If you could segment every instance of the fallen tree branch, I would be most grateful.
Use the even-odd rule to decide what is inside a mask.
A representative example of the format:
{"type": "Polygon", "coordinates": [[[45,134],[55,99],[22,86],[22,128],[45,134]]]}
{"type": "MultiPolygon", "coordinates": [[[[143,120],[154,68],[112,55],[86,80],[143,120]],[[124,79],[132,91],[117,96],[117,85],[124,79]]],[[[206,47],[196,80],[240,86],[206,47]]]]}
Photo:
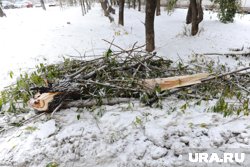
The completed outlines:
{"type": "MultiPolygon", "coordinates": [[[[62,65],[60,67],[63,71],[51,86],[47,86],[35,87],[33,90],[42,94],[30,99],[30,107],[41,112],[51,112],[59,110],[60,108],[73,106],[86,107],[105,104],[115,104],[129,101],[132,99],[140,99],[142,103],[151,106],[162,98],[164,98],[174,94],[179,98],[210,99],[215,98],[230,84],[229,90],[234,86],[236,91],[240,90],[245,93],[249,93],[249,75],[242,75],[242,71],[249,71],[250,67],[247,67],[229,72],[220,73],[220,74],[211,73],[211,62],[208,67],[202,64],[197,68],[181,63],[177,65],[172,65],[173,61],[164,59],[156,55],[156,51],[152,54],[138,50],[144,46],[136,47],[136,41],[130,49],[124,49],[114,43],[114,39],[112,42],[102,40],[110,44],[108,51],[101,57],[89,61],[81,60],[66,62],[67,68],[62,65]],[[111,47],[119,48],[119,52],[113,51],[111,47]],[[223,78],[229,75],[234,75],[229,78],[223,78]],[[191,88],[188,92],[184,92],[187,88],[191,88]]],[[[196,63],[199,64],[198,60],[196,63]]]]}
{"type": "Polygon", "coordinates": [[[61,107],[61,109],[69,108],[72,107],[76,107],[80,108],[97,106],[101,104],[102,105],[113,105],[123,103],[128,103],[132,101],[134,101],[134,99],[130,98],[120,98],[110,99],[104,98],[106,99],[101,99],[101,101],[98,101],[94,99],[88,100],[80,100],[68,102],[64,103],[61,107]]]}
{"type": "Polygon", "coordinates": [[[179,92],[180,92],[189,87],[200,85],[201,85],[206,82],[217,79],[221,78],[225,76],[230,75],[244,71],[249,70],[250,68],[250,67],[246,67],[241,69],[240,69],[225,73],[221,74],[217,76],[212,76],[208,78],[205,79],[201,79],[201,82],[196,84],[188,85],[181,87],[178,88],[173,90],[165,91],[159,94],[159,95],[152,98],[148,100],[149,101],[145,104],[148,106],[152,106],[152,104],[156,102],[159,98],[166,97],[170,96],[179,92]]]}
{"type": "Polygon", "coordinates": [[[205,82],[220,78],[226,76],[230,75],[244,71],[246,71],[250,69],[250,67],[246,67],[244,68],[243,68],[229,72],[221,74],[216,76],[217,75],[213,76],[212,76],[208,78],[202,80],[200,81],[205,82]]]}
{"type": "Polygon", "coordinates": [[[214,52],[216,53],[208,53],[196,54],[194,55],[198,56],[204,55],[209,56],[217,55],[222,56],[250,56],[250,52],[236,52],[222,53],[218,53],[214,52]]]}

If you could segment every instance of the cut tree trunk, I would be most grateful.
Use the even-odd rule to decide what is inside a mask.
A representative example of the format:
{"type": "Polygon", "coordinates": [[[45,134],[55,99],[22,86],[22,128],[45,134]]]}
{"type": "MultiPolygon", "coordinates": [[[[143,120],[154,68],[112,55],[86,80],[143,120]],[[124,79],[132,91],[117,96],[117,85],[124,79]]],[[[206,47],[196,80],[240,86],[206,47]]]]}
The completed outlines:
{"type": "Polygon", "coordinates": [[[119,0],[119,17],[118,24],[124,26],[124,6],[125,0],[119,0]]]}
{"type": "Polygon", "coordinates": [[[147,0],[146,3],[146,14],[145,23],[146,39],[146,51],[151,52],[155,49],[155,41],[154,26],[154,22],[156,6],[156,1],[154,0],[147,0]]]}
{"type": "Polygon", "coordinates": [[[156,12],[156,16],[157,16],[161,15],[160,4],[160,0],[156,0],[157,2],[156,12]]]}

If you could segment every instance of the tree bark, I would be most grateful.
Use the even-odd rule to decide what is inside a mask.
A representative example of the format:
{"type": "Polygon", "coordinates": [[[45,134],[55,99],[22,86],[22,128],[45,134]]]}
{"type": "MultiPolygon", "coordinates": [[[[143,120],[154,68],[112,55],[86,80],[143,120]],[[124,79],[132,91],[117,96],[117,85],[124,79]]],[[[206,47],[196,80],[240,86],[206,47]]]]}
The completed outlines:
{"type": "Polygon", "coordinates": [[[83,17],[84,16],[86,12],[85,3],[84,5],[84,0],[80,0],[80,4],[82,12],[83,17]]]}
{"type": "Polygon", "coordinates": [[[118,24],[122,25],[123,27],[124,25],[124,6],[125,0],[119,0],[119,17],[118,24]]]}
{"type": "Polygon", "coordinates": [[[104,11],[104,15],[109,18],[110,22],[113,22],[114,20],[114,19],[110,14],[108,7],[107,1],[105,0],[100,0],[101,6],[104,11]]]}
{"type": "Polygon", "coordinates": [[[186,18],[186,24],[188,24],[192,23],[192,26],[191,35],[193,35],[193,36],[197,34],[199,29],[199,24],[203,19],[203,13],[202,4],[202,0],[190,0],[190,2],[186,18]]]}
{"type": "Polygon", "coordinates": [[[160,4],[160,0],[156,0],[157,5],[156,10],[156,16],[157,16],[161,15],[160,4]]]}
{"type": "Polygon", "coordinates": [[[6,17],[6,15],[3,11],[1,7],[0,8],[0,17],[6,17]]]}
{"type": "Polygon", "coordinates": [[[198,24],[198,17],[197,19],[198,13],[196,0],[191,0],[192,17],[192,22],[191,35],[193,35],[193,36],[197,34],[199,29],[198,24]]]}
{"type": "Polygon", "coordinates": [[[136,6],[136,0],[133,0],[133,7],[135,10],[136,6]]]}
{"type": "Polygon", "coordinates": [[[138,11],[141,11],[141,0],[138,0],[138,11]]]}
{"type": "Polygon", "coordinates": [[[188,8],[188,10],[186,18],[186,24],[190,24],[192,21],[192,8],[191,1],[188,8]]]}
{"type": "Polygon", "coordinates": [[[197,3],[198,17],[198,23],[202,22],[203,18],[203,11],[202,4],[202,0],[198,0],[197,3]]]}
{"type": "Polygon", "coordinates": [[[41,5],[44,11],[45,9],[46,11],[46,9],[45,5],[44,0],[40,0],[41,5]]]}
{"type": "Polygon", "coordinates": [[[156,6],[156,1],[154,0],[146,0],[146,14],[145,23],[146,39],[146,51],[151,52],[155,49],[155,43],[154,26],[154,22],[156,6]]]}
{"type": "MultiPolygon", "coordinates": [[[[129,10],[131,6],[131,0],[129,0],[127,1],[128,5],[129,10]]],[[[120,1],[119,2],[120,4],[120,1]]]]}

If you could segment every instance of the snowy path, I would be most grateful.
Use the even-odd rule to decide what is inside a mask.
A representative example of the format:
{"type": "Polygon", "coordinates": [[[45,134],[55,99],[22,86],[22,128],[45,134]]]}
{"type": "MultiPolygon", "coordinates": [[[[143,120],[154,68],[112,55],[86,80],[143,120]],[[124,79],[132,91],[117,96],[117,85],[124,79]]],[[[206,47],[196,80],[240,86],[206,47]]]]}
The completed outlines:
{"type": "MultiPolygon", "coordinates": [[[[191,106],[183,113],[180,108],[185,102],[170,96],[164,102],[163,109],[147,108],[134,101],[134,106],[127,104],[111,106],[106,106],[96,109],[92,112],[85,109],[72,108],[58,112],[52,119],[43,117],[33,123],[28,124],[20,128],[16,128],[0,136],[0,166],[11,166],[24,167],[28,166],[41,167],[53,161],[58,163],[62,167],[94,167],[140,167],[185,166],[186,162],[182,161],[180,155],[185,154],[187,149],[192,147],[199,148],[250,148],[250,126],[249,117],[243,117],[237,118],[236,116],[224,118],[221,114],[207,112],[206,108],[212,105],[215,101],[204,102],[199,106],[191,106]],[[76,119],[79,113],[80,119],[76,119]]],[[[70,8],[62,11],[57,7],[44,12],[39,9],[30,9],[10,10],[6,11],[8,17],[0,20],[0,35],[2,39],[0,43],[0,53],[1,59],[0,88],[10,82],[7,74],[9,70],[17,70],[21,67],[25,69],[34,67],[34,65],[45,58],[51,63],[61,60],[61,55],[68,55],[79,56],[77,51],[83,54],[86,50],[88,54],[99,54],[109,46],[100,39],[106,39],[111,41],[115,37],[115,43],[126,48],[131,47],[136,40],[140,44],[144,44],[144,14],[133,10],[126,10],[125,21],[125,28],[120,27],[115,24],[110,24],[107,18],[103,17],[100,7],[95,6],[86,16],[82,17],[79,8],[70,8]]],[[[250,47],[250,15],[237,18],[235,23],[226,25],[219,22],[214,14],[206,12],[199,36],[195,37],[183,36],[186,10],[177,10],[170,16],[165,13],[156,18],[156,42],[158,55],[168,58],[187,60],[189,55],[195,52],[199,53],[210,52],[228,52],[230,48],[235,48],[245,46],[244,50],[249,51],[246,47],[250,47]]],[[[6,116],[0,118],[0,122],[14,122],[23,118],[26,119],[31,116],[32,112],[18,118],[6,116]]],[[[239,62],[220,57],[221,63],[227,63],[234,68],[239,62]]],[[[244,59],[244,63],[249,64],[249,59],[244,59]]],[[[210,59],[216,59],[212,55],[210,59]]]]}

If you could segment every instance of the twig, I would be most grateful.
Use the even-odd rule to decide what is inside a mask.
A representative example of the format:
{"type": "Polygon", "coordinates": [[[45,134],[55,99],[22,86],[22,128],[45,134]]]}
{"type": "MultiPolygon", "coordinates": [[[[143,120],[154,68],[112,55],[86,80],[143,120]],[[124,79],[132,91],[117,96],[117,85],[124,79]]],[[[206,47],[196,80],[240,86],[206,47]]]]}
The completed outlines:
{"type": "Polygon", "coordinates": [[[106,65],[102,65],[104,66],[100,67],[94,71],[93,71],[86,75],[81,78],[83,79],[88,79],[95,75],[97,71],[99,71],[104,69],[108,66],[106,65]]]}
{"type": "Polygon", "coordinates": [[[83,67],[78,71],[76,71],[76,72],[72,74],[67,76],[68,78],[72,79],[73,78],[88,68],[89,67],[85,66],[83,67]]]}
{"type": "Polygon", "coordinates": [[[196,56],[205,55],[209,56],[210,55],[215,55],[228,56],[232,55],[236,56],[240,56],[244,55],[247,56],[245,55],[250,55],[250,52],[233,52],[231,53],[209,53],[195,54],[196,56]]]}
{"type": "Polygon", "coordinates": [[[249,70],[250,68],[250,67],[247,67],[233,71],[221,74],[217,76],[213,76],[206,79],[203,79],[202,82],[205,82],[220,78],[228,75],[233,75],[231,74],[237,73],[243,71],[249,70]]]}
{"type": "Polygon", "coordinates": [[[141,64],[140,64],[135,71],[133,75],[133,78],[135,78],[135,76],[137,73],[141,66],[141,64]]]}
{"type": "MultiPolygon", "coordinates": [[[[126,50],[117,45],[113,44],[113,42],[108,41],[104,39],[101,39],[104,41],[108,43],[113,46],[114,46],[119,49],[123,52],[128,53],[138,49],[142,48],[146,46],[146,44],[145,44],[141,46],[131,48],[133,49],[126,50]]],[[[134,44],[135,45],[137,42],[134,44]]]]}
{"type": "Polygon", "coordinates": [[[104,41],[108,43],[113,46],[114,46],[119,49],[125,52],[127,52],[127,51],[115,44],[113,44],[113,43],[108,41],[104,39],[101,39],[104,41]]]}
{"type": "Polygon", "coordinates": [[[151,54],[153,55],[147,57],[143,60],[140,62],[133,64],[129,66],[125,66],[114,68],[114,70],[123,70],[130,69],[139,65],[140,64],[142,64],[148,60],[149,60],[154,57],[156,53],[151,54]]]}
{"type": "Polygon", "coordinates": [[[63,104],[63,102],[61,102],[54,110],[51,114],[51,117],[53,117],[54,113],[58,111],[63,104]]]}

